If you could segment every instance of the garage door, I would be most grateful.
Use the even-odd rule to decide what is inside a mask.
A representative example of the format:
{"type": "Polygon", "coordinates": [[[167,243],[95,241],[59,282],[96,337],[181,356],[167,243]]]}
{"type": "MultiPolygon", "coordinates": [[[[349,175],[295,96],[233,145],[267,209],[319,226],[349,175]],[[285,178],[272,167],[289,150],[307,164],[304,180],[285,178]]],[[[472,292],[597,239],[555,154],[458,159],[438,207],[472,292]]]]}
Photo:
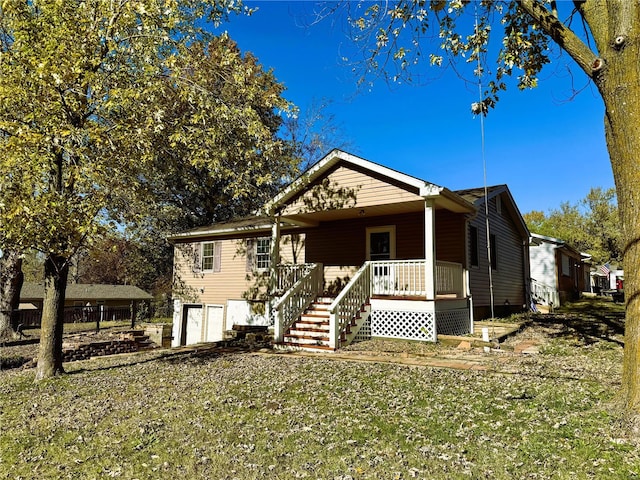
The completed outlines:
{"type": "Polygon", "coordinates": [[[223,340],[223,331],[224,327],[223,309],[223,305],[206,305],[206,342],[214,342],[223,340]]]}
{"type": "Polygon", "coordinates": [[[182,345],[188,345],[202,342],[202,317],[203,315],[202,306],[184,306],[184,315],[183,319],[184,325],[183,335],[182,337],[185,341],[182,345]]]}

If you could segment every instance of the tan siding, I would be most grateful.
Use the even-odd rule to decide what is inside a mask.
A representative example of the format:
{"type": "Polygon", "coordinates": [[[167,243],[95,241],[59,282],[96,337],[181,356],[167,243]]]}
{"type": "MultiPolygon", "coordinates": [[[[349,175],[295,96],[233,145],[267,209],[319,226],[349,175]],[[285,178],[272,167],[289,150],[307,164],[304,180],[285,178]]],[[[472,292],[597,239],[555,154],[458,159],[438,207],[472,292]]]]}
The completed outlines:
{"type": "MultiPolygon", "coordinates": [[[[200,243],[184,244],[176,244],[174,254],[174,263],[176,272],[187,287],[186,294],[180,296],[185,299],[198,303],[213,304],[225,304],[228,299],[241,300],[243,292],[247,291],[251,284],[247,279],[245,245],[244,239],[225,239],[219,240],[222,244],[221,259],[221,272],[193,272],[193,256],[192,252],[194,248],[199,249],[200,243]]],[[[292,262],[291,245],[282,237],[280,251],[284,261],[292,262]]]]}
{"type": "MultiPolygon", "coordinates": [[[[490,233],[496,235],[497,249],[497,269],[492,271],[492,275],[494,298],[494,310],[496,315],[502,315],[507,300],[512,309],[517,309],[526,303],[524,283],[525,271],[524,248],[522,239],[511,216],[507,213],[507,209],[503,208],[501,215],[496,212],[495,197],[489,202],[490,233]]],[[[490,307],[489,259],[487,249],[487,242],[485,216],[484,208],[480,208],[476,217],[470,223],[478,228],[479,266],[470,269],[470,278],[471,290],[475,307],[490,307]]]]}
{"type": "MultiPolygon", "coordinates": [[[[415,193],[410,192],[405,189],[382,180],[349,168],[341,166],[329,174],[328,177],[333,188],[339,187],[348,189],[356,193],[356,205],[350,203],[348,207],[359,208],[375,205],[398,203],[418,200],[422,199],[415,193]]],[[[291,214],[304,210],[304,204],[301,197],[285,209],[285,214],[291,214]]],[[[308,197],[311,195],[307,192],[304,197],[308,197]]]]}

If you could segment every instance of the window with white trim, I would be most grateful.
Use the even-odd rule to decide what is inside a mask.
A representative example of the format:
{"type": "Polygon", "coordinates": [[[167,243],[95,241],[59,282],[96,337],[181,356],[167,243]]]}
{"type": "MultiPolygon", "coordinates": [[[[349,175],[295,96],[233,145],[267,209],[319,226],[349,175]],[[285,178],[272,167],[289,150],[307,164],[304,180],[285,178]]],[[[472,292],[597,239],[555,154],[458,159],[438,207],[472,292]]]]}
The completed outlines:
{"type": "Polygon", "coordinates": [[[204,272],[221,272],[221,242],[215,241],[217,242],[203,242],[201,249],[201,270],[204,272]]]}
{"type": "Polygon", "coordinates": [[[266,270],[270,268],[271,256],[271,238],[267,237],[258,238],[255,243],[256,247],[255,266],[257,270],[266,270]]]}

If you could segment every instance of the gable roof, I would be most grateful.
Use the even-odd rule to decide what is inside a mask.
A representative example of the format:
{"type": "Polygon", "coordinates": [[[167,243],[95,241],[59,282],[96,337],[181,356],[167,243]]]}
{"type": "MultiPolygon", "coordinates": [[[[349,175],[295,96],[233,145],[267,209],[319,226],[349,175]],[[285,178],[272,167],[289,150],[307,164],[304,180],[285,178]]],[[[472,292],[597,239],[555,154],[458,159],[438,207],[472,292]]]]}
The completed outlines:
{"type": "Polygon", "coordinates": [[[572,254],[577,257],[580,257],[584,263],[590,262],[591,255],[579,251],[564,241],[553,237],[545,236],[531,232],[530,243],[532,245],[538,246],[544,243],[547,243],[555,245],[554,249],[558,249],[572,254]]]}
{"type": "MultiPolygon", "coordinates": [[[[84,284],[67,284],[65,300],[152,300],[152,295],[133,285],[84,284]]],[[[27,302],[35,300],[42,300],[44,297],[44,286],[40,283],[25,282],[21,290],[20,298],[22,302],[27,302]]]]}
{"type": "Polygon", "coordinates": [[[265,211],[269,214],[273,214],[277,209],[293,199],[306,189],[309,185],[325,176],[338,165],[342,164],[370,172],[401,185],[405,188],[415,191],[418,195],[424,198],[438,198],[440,202],[452,209],[469,212],[473,211],[473,206],[465,199],[448,189],[364,159],[335,148],[285,188],[269,202],[265,206],[265,211]]]}
{"type": "Polygon", "coordinates": [[[457,190],[456,193],[475,205],[480,210],[484,210],[485,194],[486,190],[486,197],[490,200],[498,196],[502,196],[506,197],[507,202],[506,206],[515,222],[516,226],[523,237],[529,239],[530,233],[524,220],[507,185],[503,184],[491,186],[472,188],[471,189],[457,190]]]}

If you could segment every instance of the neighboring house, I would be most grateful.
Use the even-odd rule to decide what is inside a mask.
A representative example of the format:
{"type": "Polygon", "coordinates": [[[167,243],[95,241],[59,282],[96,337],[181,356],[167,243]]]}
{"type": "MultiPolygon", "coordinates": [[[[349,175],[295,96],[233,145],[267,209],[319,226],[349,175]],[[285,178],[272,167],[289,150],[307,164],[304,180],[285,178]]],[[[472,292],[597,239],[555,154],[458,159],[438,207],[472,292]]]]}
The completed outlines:
{"type": "Polygon", "coordinates": [[[624,270],[619,269],[615,266],[612,266],[607,263],[591,271],[591,286],[594,293],[600,294],[604,293],[611,294],[612,291],[624,291],[624,270]]]}
{"type": "Polygon", "coordinates": [[[490,260],[487,253],[484,189],[466,190],[458,193],[335,149],[268,202],[260,215],[187,231],[169,238],[175,247],[174,269],[177,282],[174,304],[173,346],[223,339],[224,332],[240,325],[273,326],[276,344],[294,347],[335,349],[357,338],[385,337],[435,341],[438,334],[463,334],[472,331],[474,314],[482,318],[491,315],[491,290],[503,313],[520,310],[527,304],[528,254],[527,247],[528,231],[506,186],[488,188],[490,242],[493,254],[490,260]]]}
{"type": "Polygon", "coordinates": [[[531,236],[529,249],[530,259],[532,298],[537,304],[558,307],[564,302],[577,299],[581,293],[590,290],[590,256],[580,252],[562,240],[533,233],[531,236]]]}
{"type": "MultiPolygon", "coordinates": [[[[65,307],[85,307],[89,306],[94,307],[100,306],[111,307],[130,307],[133,303],[134,309],[139,303],[148,302],[154,297],[136,286],[128,285],[82,284],[68,284],[66,290],[65,303],[65,307]]],[[[30,304],[38,309],[42,308],[42,304],[44,296],[44,288],[43,284],[26,282],[21,289],[20,302],[23,307],[30,304]]]]}
{"type": "MultiPolygon", "coordinates": [[[[129,320],[133,323],[135,319],[146,318],[149,312],[148,306],[153,297],[149,294],[137,287],[129,285],[80,284],[67,284],[64,308],[64,323],[89,322],[100,322],[110,320],[129,320]]],[[[40,326],[41,320],[44,295],[44,288],[43,284],[25,282],[21,290],[19,311],[13,320],[15,328],[31,328],[40,326]]]]}

